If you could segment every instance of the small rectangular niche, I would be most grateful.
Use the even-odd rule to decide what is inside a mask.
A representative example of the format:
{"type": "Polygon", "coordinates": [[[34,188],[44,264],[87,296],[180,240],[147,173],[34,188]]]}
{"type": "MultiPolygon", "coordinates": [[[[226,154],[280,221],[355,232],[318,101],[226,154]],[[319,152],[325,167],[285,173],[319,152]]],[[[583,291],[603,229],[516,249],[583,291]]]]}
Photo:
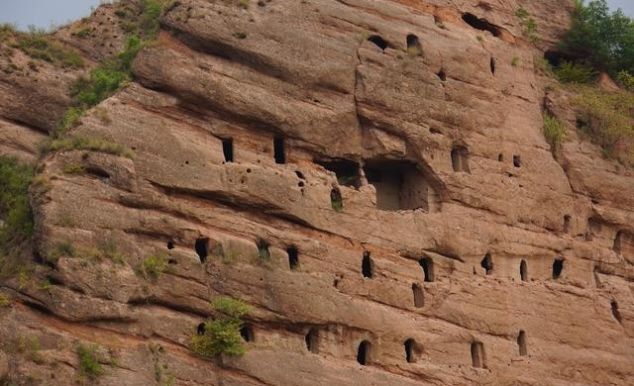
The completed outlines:
{"type": "Polygon", "coordinates": [[[284,138],[280,136],[276,136],[274,139],[274,158],[276,163],[279,164],[285,164],[286,162],[285,140],[284,138]]]}
{"type": "Polygon", "coordinates": [[[223,153],[225,162],[234,162],[233,138],[225,138],[227,139],[222,139],[223,153]]]}
{"type": "Polygon", "coordinates": [[[435,193],[423,174],[416,166],[415,164],[407,161],[373,161],[367,163],[364,169],[368,182],[374,186],[376,190],[376,200],[378,209],[389,211],[422,209],[428,211],[434,207],[437,200],[435,193]]]}
{"type": "Polygon", "coordinates": [[[360,168],[358,163],[353,161],[342,159],[335,159],[327,161],[315,161],[315,162],[328,170],[335,173],[337,178],[338,184],[340,185],[357,188],[361,187],[360,168]]]}

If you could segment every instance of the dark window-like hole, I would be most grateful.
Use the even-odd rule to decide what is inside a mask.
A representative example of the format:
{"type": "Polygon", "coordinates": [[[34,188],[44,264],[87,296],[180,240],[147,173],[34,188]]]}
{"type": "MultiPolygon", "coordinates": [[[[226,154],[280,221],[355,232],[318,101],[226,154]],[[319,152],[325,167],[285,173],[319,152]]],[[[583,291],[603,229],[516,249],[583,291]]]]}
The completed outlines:
{"type": "Polygon", "coordinates": [[[485,367],[484,347],[481,342],[471,342],[471,348],[472,366],[476,368],[481,368],[485,367]]]}
{"type": "Polygon", "coordinates": [[[290,246],[287,250],[288,257],[289,261],[289,266],[291,270],[295,270],[298,268],[299,262],[299,253],[297,247],[293,246],[290,246]]]}
{"type": "Polygon", "coordinates": [[[326,169],[335,173],[339,185],[348,186],[358,188],[360,185],[360,176],[359,174],[360,168],[357,162],[341,159],[335,159],[337,160],[323,161],[316,161],[316,163],[322,166],[326,169]]]}
{"type": "Polygon", "coordinates": [[[412,210],[421,209],[429,211],[439,202],[435,191],[424,174],[417,168],[416,164],[406,161],[373,161],[366,163],[364,170],[369,183],[373,185],[376,191],[376,204],[378,209],[391,211],[404,210],[412,210]]]}
{"type": "Polygon", "coordinates": [[[407,48],[408,53],[411,55],[421,55],[423,51],[422,52],[422,47],[418,37],[416,35],[412,34],[408,34],[406,38],[407,48]]]}
{"type": "Polygon", "coordinates": [[[554,260],[552,267],[552,277],[553,279],[557,279],[561,276],[564,266],[564,261],[562,258],[558,258],[554,260]]]}
{"type": "Polygon", "coordinates": [[[254,340],[254,338],[253,329],[248,325],[244,325],[240,330],[240,334],[242,338],[245,342],[250,342],[254,340]]]}
{"type": "Polygon", "coordinates": [[[382,50],[384,50],[389,46],[388,42],[378,35],[373,35],[368,38],[368,41],[372,42],[374,44],[379,48],[382,50]]]}
{"type": "Polygon", "coordinates": [[[491,58],[490,61],[490,70],[492,74],[495,74],[496,70],[496,62],[495,58],[491,58]]]}
{"type": "Polygon", "coordinates": [[[256,243],[258,251],[258,255],[260,259],[265,260],[269,260],[271,256],[270,254],[270,250],[269,249],[270,245],[266,240],[262,239],[258,239],[256,243]]]}
{"type": "Polygon", "coordinates": [[[206,330],[206,325],[203,321],[203,323],[200,323],[197,327],[197,334],[200,335],[204,335],[206,330]]]}
{"type": "Polygon", "coordinates": [[[621,254],[622,252],[622,247],[624,236],[624,232],[622,231],[618,231],[615,237],[613,244],[613,249],[617,254],[621,254]]]}
{"type": "Polygon", "coordinates": [[[622,318],[619,309],[618,304],[614,299],[611,303],[611,309],[613,317],[620,323],[622,323],[622,318]]]}
{"type": "Polygon", "coordinates": [[[485,271],[485,275],[490,275],[493,271],[493,263],[492,258],[490,253],[487,253],[484,257],[481,262],[481,266],[485,271]]]}
{"type": "Polygon", "coordinates": [[[343,209],[343,200],[342,195],[339,189],[335,187],[333,188],[332,188],[330,193],[331,205],[334,210],[340,213],[343,209]]]}
{"type": "Polygon", "coordinates": [[[233,139],[229,138],[225,139],[222,139],[223,152],[225,161],[228,162],[233,162],[234,160],[233,143],[233,139]]]}
{"type": "Polygon", "coordinates": [[[424,281],[427,282],[432,282],[435,280],[434,273],[434,266],[433,261],[430,257],[426,257],[419,260],[419,263],[423,270],[424,276],[424,281]]]}
{"type": "Polygon", "coordinates": [[[319,338],[317,329],[311,328],[307,334],[305,336],[305,340],[306,346],[308,351],[312,353],[318,353],[318,348],[319,338]]]}
{"type": "Polygon", "coordinates": [[[504,160],[504,156],[501,152],[498,156],[498,162],[503,162],[504,160]]]}
{"type": "Polygon", "coordinates": [[[420,308],[424,307],[424,293],[422,288],[419,284],[414,283],[412,286],[413,296],[414,300],[414,304],[416,308],[420,308]]]}
{"type": "Polygon", "coordinates": [[[441,80],[442,81],[446,81],[447,78],[446,73],[444,69],[441,69],[437,74],[437,75],[441,80]]]}
{"type": "Polygon", "coordinates": [[[518,168],[521,167],[521,157],[518,155],[513,155],[513,163],[514,167],[518,168]]]}
{"type": "Polygon", "coordinates": [[[520,330],[519,334],[517,338],[517,342],[520,356],[526,356],[527,354],[526,334],[524,330],[520,330]]]}
{"type": "Polygon", "coordinates": [[[195,250],[196,252],[199,257],[201,263],[205,263],[207,259],[209,251],[209,238],[198,238],[195,242],[195,250]]]}
{"type": "Polygon", "coordinates": [[[454,172],[465,172],[469,173],[468,154],[468,149],[464,146],[457,145],[452,148],[451,155],[452,165],[454,172]]]}
{"type": "Polygon", "coordinates": [[[362,271],[363,277],[368,278],[372,278],[373,276],[373,269],[374,269],[372,260],[370,256],[370,252],[365,251],[363,254],[362,265],[362,271]]]}
{"type": "Polygon", "coordinates": [[[470,13],[466,13],[461,17],[467,24],[476,29],[490,32],[493,36],[497,37],[501,36],[501,28],[487,21],[486,19],[480,18],[470,13]]]}
{"type": "Polygon", "coordinates": [[[167,244],[167,248],[170,250],[174,249],[175,247],[175,242],[172,240],[168,240],[167,244]]]}
{"type": "Polygon", "coordinates": [[[522,281],[527,281],[528,279],[527,263],[525,260],[521,260],[520,267],[520,276],[522,281]]]}
{"type": "Polygon", "coordinates": [[[278,136],[274,138],[274,158],[276,163],[278,164],[282,164],[286,163],[285,141],[283,137],[278,136]]]}
{"type": "Polygon", "coordinates": [[[422,350],[415,340],[410,338],[411,339],[407,339],[404,343],[405,354],[406,360],[409,363],[413,363],[417,362],[422,350]]]}
{"type": "Polygon", "coordinates": [[[364,340],[359,344],[357,352],[357,362],[362,365],[365,365],[369,363],[371,359],[371,343],[368,341],[364,340]]]}

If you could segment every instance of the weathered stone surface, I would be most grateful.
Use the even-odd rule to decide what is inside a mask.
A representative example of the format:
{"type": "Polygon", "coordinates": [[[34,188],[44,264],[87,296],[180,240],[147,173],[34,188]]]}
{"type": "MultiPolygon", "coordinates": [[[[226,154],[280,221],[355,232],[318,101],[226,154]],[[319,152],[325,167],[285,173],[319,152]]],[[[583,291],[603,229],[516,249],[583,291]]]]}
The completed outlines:
{"type": "MultiPolygon", "coordinates": [[[[77,149],[48,155],[40,163],[42,185],[32,197],[37,225],[35,247],[41,263],[27,286],[15,277],[2,284],[15,293],[16,305],[0,312],[0,337],[38,338],[37,356],[3,343],[1,349],[10,355],[9,378],[16,384],[26,384],[28,375],[43,385],[72,384],[79,376],[76,348],[80,342],[97,344],[106,370],[98,385],[258,385],[470,385],[629,385],[634,377],[634,174],[601,157],[601,151],[574,133],[575,114],[564,96],[545,92],[545,80],[535,74],[534,59],[544,53],[529,45],[515,16],[517,2],[409,1],[264,1],[244,9],[231,2],[181,0],[163,18],[159,42],[142,49],[134,64],[135,81],[88,113],[70,134],[122,144],[134,152],[132,158],[77,149]],[[213,313],[209,301],[220,294],[239,298],[255,307],[247,320],[254,334],[244,357],[203,360],[188,348],[197,325],[213,313]],[[544,105],[572,126],[559,161],[554,159],[541,131],[544,105]],[[144,259],[158,253],[169,257],[169,270],[153,281],[137,273],[144,259]],[[339,159],[360,167],[359,175],[339,176],[322,166],[339,159]],[[461,19],[466,11],[498,27],[498,36],[471,27],[461,19]],[[202,263],[194,248],[198,238],[209,238],[211,255],[202,263]],[[371,345],[367,366],[356,363],[358,345],[366,339],[371,345]],[[474,342],[483,343],[483,367],[474,367],[471,347],[474,342]],[[402,176],[418,182],[401,195],[391,182],[402,176]],[[275,163],[275,138],[284,138],[285,163],[275,163]],[[419,259],[432,259],[433,281],[426,281],[419,259]],[[225,160],[222,140],[233,139],[233,163],[225,160]],[[256,244],[260,239],[269,243],[270,259],[262,260],[256,244]],[[290,267],[287,249],[293,245],[299,252],[299,265],[290,267]],[[405,341],[415,339],[414,361],[406,361],[405,341]],[[333,210],[333,187],[342,195],[343,211],[333,210]],[[306,333],[317,331],[315,352],[307,350],[306,333]],[[370,253],[372,277],[363,277],[362,260],[370,253]],[[384,50],[367,40],[377,34],[389,44],[384,50]],[[407,46],[407,34],[416,34],[421,48],[407,46]],[[387,199],[390,205],[408,205],[408,210],[381,210],[387,199]],[[554,261],[563,259],[563,270],[553,278],[554,261]],[[71,243],[75,253],[52,253],[71,243]],[[519,347],[520,330],[524,332],[526,352],[519,347]],[[482,259],[489,253],[492,263],[487,272],[482,259]],[[409,207],[413,196],[420,202],[414,211],[409,207]]],[[[544,0],[519,2],[537,19],[543,49],[552,44],[565,28],[571,3],[544,0]]],[[[31,149],[36,138],[1,133],[0,149],[31,149]]],[[[25,121],[0,110],[6,121],[25,121]]]]}

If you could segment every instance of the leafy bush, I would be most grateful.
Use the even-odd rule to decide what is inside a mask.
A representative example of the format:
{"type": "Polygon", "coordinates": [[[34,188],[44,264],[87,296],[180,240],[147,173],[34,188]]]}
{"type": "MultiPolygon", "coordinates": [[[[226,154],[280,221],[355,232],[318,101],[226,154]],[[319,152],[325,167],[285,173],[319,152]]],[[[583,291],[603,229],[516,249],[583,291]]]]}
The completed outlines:
{"type": "Polygon", "coordinates": [[[99,362],[97,355],[97,346],[91,346],[81,345],[77,347],[77,353],[79,360],[79,365],[81,374],[91,379],[94,379],[104,374],[104,370],[102,366],[99,362]]]}
{"type": "Polygon", "coordinates": [[[584,64],[579,64],[571,62],[563,62],[562,64],[554,69],[554,73],[561,82],[566,83],[589,83],[596,76],[596,72],[589,66],[584,64]]]}
{"type": "Polygon", "coordinates": [[[632,75],[627,71],[622,71],[618,73],[617,79],[622,86],[627,90],[634,92],[634,76],[632,75]]]}
{"type": "Polygon", "coordinates": [[[52,141],[46,146],[46,150],[59,151],[82,150],[88,150],[106,153],[131,158],[135,157],[132,151],[121,145],[97,138],[75,137],[68,137],[61,139],[56,139],[52,141]]]}
{"type": "Polygon", "coordinates": [[[33,169],[29,166],[22,164],[14,158],[0,156],[0,219],[4,220],[4,225],[0,227],[0,256],[15,254],[20,247],[29,240],[33,232],[34,225],[28,195],[28,189],[34,174],[33,169]]]}
{"type": "Polygon", "coordinates": [[[573,15],[571,28],[566,34],[560,45],[563,52],[576,58],[587,60],[595,69],[608,72],[615,76],[619,71],[625,70],[634,73],[634,21],[623,14],[621,10],[611,13],[606,0],[592,0],[586,5],[583,0],[576,0],[576,6],[573,15]]]}
{"type": "Polygon", "coordinates": [[[524,8],[520,7],[515,14],[518,19],[523,30],[524,35],[533,43],[537,42],[537,34],[536,36],[537,29],[537,25],[533,17],[531,17],[529,12],[524,8]]]}
{"type": "Polygon", "coordinates": [[[611,92],[604,91],[596,87],[581,85],[576,85],[569,88],[577,95],[572,101],[578,111],[577,119],[579,128],[594,142],[602,147],[606,156],[614,158],[626,165],[634,166],[634,111],[632,107],[634,103],[634,93],[625,91],[611,92]]]}
{"type": "Polygon", "coordinates": [[[191,342],[192,350],[204,357],[212,358],[222,354],[233,356],[239,356],[244,354],[245,350],[242,338],[240,333],[243,323],[242,318],[250,312],[250,307],[241,301],[226,297],[219,297],[213,303],[213,307],[218,315],[214,320],[210,320],[205,323],[205,329],[203,335],[193,335],[191,342]]]}
{"type": "Polygon", "coordinates": [[[551,146],[551,150],[554,154],[558,151],[565,136],[566,130],[564,124],[555,117],[548,113],[545,113],[543,117],[544,125],[543,130],[547,141],[551,146]]]}
{"type": "Polygon", "coordinates": [[[82,57],[76,51],[64,47],[59,43],[53,41],[42,31],[32,29],[29,33],[16,33],[17,41],[17,47],[29,56],[35,59],[43,60],[65,68],[81,68],[85,65],[82,57]]]}
{"type": "Polygon", "coordinates": [[[157,280],[167,269],[168,267],[168,261],[167,257],[161,254],[157,254],[149,257],[145,259],[142,263],[140,267],[140,271],[141,275],[147,279],[157,280]]]}

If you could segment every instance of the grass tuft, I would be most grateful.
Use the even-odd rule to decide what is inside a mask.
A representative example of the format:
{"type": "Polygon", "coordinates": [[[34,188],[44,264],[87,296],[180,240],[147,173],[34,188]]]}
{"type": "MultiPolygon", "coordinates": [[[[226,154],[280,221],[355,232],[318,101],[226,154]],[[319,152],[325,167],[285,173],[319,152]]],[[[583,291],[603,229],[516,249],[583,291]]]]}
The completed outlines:
{"type": "Polygon", "coordinates": [[[97,347],[93,345],[88,346],[86,345],[79,345],[77,348],[77,353],[79,360],[79,365],[81,374],[93,380],[104,374],[104,370],[102,366],[99,362],[97,355],[97,347]]]}
{"type": "Polygon", "coordinates": [[[543,129],[545,137],[547,141],[551,146],[551,150],[553,154],[557,154],[560,149],[562,141],[565,137],[566,130],[564,124],[555,117],[548,113],[545,113],[543,116],[544,125],[543,129]]]}
{"type": "Polygon", "coordinates": [[[46,150],[58,151],[87,150],[105,153],[129,158],[133,158],[134,154],[131,150],[121,145],[107,141],[107,140],[97,138],[75,137],[69,137],[65,138],[52,140],[46,147],[46,150]]]}

